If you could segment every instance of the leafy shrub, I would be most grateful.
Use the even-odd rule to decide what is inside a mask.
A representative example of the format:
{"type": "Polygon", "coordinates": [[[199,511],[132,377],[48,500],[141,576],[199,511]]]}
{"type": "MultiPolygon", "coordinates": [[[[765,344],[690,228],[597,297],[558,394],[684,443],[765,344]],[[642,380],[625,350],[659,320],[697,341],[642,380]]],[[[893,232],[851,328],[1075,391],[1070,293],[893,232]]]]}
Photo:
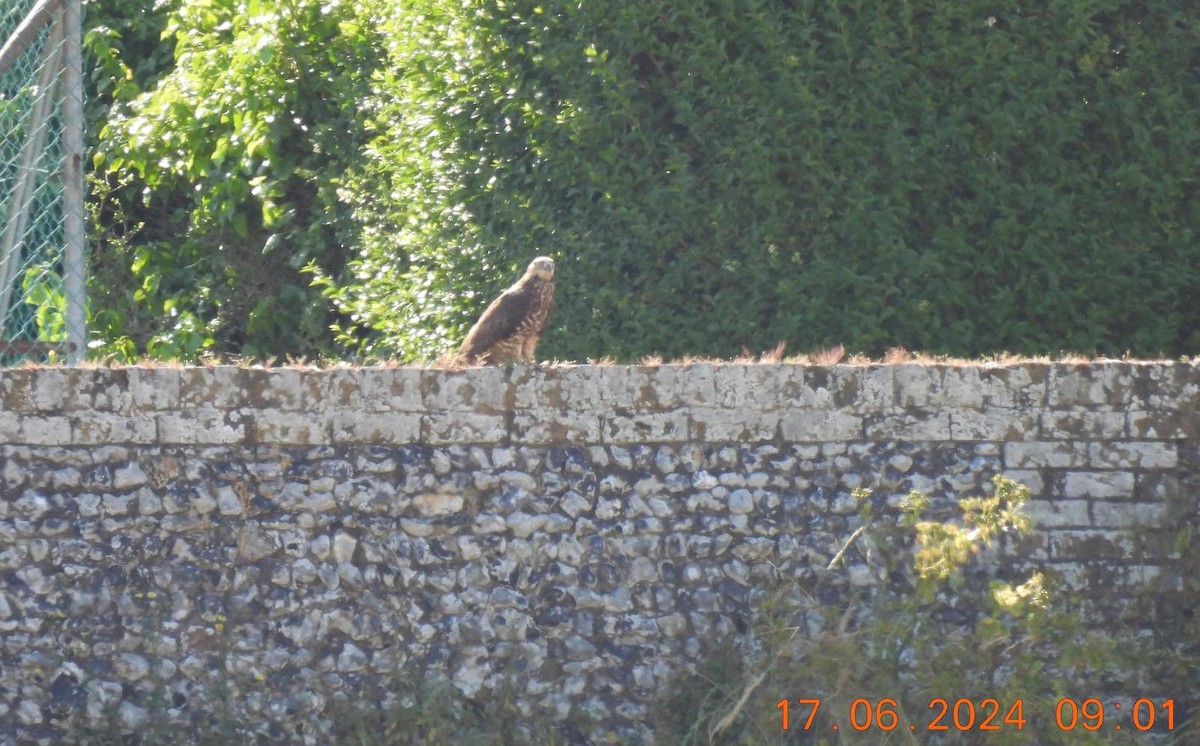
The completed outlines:
{"type": "Polygon", "coordinates": [[[343,171],[356,159],[364,139],[362,105],[382,45],[371,20],[372,4],[300,0],[278,3],[238,0],[173,0],[146,7],[102,0],[89,12],[87,42],[92,73],[94,134],[92,327],[101,339],[100,354],[194,359],[204,351],[253,355],[315,355],[332,351],[331,310],[302,268],[311,261],[336,274],[344,264],[351,237],[349,215],[336,194],[343,171]]]}

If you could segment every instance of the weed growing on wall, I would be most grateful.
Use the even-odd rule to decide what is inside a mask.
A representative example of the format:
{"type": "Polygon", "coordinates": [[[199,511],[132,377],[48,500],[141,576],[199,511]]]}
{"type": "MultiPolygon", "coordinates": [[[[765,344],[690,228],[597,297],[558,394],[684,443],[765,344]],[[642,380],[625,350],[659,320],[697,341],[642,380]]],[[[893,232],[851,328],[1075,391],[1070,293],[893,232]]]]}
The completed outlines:
{"type": "MultiPolygon", "coordinates": [[[[1081,600],[1045,572],[1021,578],[986,577],[971,559],[993,549],[1008,536],[1029,530],[1029,519],[1021,510],[1030,490],[998,475],[993,496],[961,500],[962,517],[949,521],[926,521],[929,498],[916,492],[905,497],[898,520],[875,515],[867,492],[860,493],[863,523],[822,574],[780,582],[748,640],[713,641],[707,661],[679,679],[660,697],[655,711],[657,744],[900,743],[1074,744],[1144,742],[1146,735],[1134,727],[1129,713],[1138,699],[1142,726],[1154,715],[1164,733],[1170,700],[1183,691],[1146,675],[1147,662],[1162,658],[1134,629],[1090,629],[1079,611],[1081,600]],[[864,562],[879,583],[850,583],[843,561],[864,562]],[[1112,706],[1123,701],[1124,713],[1112,706]]],[[[1176,712],[1172,738],[1189,730],[1176,712]]]]}

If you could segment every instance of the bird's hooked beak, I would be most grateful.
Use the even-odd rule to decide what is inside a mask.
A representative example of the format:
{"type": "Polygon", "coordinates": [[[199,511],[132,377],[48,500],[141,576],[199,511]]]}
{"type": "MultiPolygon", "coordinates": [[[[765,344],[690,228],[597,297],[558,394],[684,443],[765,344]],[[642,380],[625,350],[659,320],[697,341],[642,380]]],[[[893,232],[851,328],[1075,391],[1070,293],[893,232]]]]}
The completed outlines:
{"type": "Polygon", "coordinates": [[[527,271],[536,275],[543,280],[552,280],[555,268],[554,261],[548,257],[538,257],[531,262],[527,271]]]}

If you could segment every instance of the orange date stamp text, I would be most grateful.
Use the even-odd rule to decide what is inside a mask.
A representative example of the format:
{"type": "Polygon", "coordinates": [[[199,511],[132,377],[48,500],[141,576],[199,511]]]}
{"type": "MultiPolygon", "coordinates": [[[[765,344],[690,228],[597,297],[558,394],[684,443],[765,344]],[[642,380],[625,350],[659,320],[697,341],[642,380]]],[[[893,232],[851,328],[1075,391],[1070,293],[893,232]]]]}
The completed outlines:
{"type": "MultiPolygon", "coordinates": [[[[1106,728],[1116,731],[1130,729],[1143,732],[1157,728],[1168,731],[1174,730],[1174,699],[1157,701],[1144,697],[1123,704],[1119,701],[1106,703],[1099,698],[1091,697],[1084,699],[1062,698],[1055,704],[1054,723],[1061,731],[1072,731],[1078,728],[1093,732],[1106,728]]],[[[1023,730],[1027,724],[1024,699],[1018,698],[1006,703],[992,697],[977,699],[962,698],[948,699],[939,697],[928,700],[928,718],[922,724],[908,723],[907,730],[982,732],[1010,729],[1023,730]]],[[[853,700],[845,712],[823,713],[823,719],[831,730],[837,731],[844,724],[853,730],[861,732],[871,730],[891,731],[904,726],[898,701],[888,696],[877,700],[860,697],[853,700]]],[[[816,726],[822,699],[794,699],[782,698],[775,704],[781,719],[782,730],[798,729],[808,731],[816,726]]]]}

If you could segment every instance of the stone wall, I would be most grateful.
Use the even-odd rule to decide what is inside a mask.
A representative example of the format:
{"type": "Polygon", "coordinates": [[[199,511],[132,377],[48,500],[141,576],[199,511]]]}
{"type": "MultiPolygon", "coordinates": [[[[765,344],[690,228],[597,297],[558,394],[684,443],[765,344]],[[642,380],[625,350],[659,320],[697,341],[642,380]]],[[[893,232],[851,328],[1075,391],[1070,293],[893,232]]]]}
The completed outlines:
{"type": "MultiPolygon", "coordinates": [[[[403,368],[271,369],[225,367],[25,368],[0,371],[0,743],[61,742],[79,722],[112,717],[137,732],[159,701],[184,734],[202,726],[216,685],[274,742],[320,742],[322,712],[330,698],[422,672],[442,671],[468,696],[513,676],[524,683],[519,705],[567,720],[582,712],[626,742],[645,739],[647,704],[678,667],[700,655],[700,640],[744,632],[762,595],[777,579],[824,568],[859,522],[852,490],[866,487],[885,508],[914,488],[949,506],[959,496],[989,492],[991,475],[1003,473],[1032,487],[1035,535],[994,562],[1020,561],[1057,570],[1073,584],[1107,592],[1175,574],[1170,542],[1145,542],[1197,512],[1200,370],[1192,363],[1081,364],[804,366],[752,364],[471,369],[459,372],[403,368]]],[[[846,553],[844,575],[852,586],[878,582],[856,552],[846,553]]]]}

